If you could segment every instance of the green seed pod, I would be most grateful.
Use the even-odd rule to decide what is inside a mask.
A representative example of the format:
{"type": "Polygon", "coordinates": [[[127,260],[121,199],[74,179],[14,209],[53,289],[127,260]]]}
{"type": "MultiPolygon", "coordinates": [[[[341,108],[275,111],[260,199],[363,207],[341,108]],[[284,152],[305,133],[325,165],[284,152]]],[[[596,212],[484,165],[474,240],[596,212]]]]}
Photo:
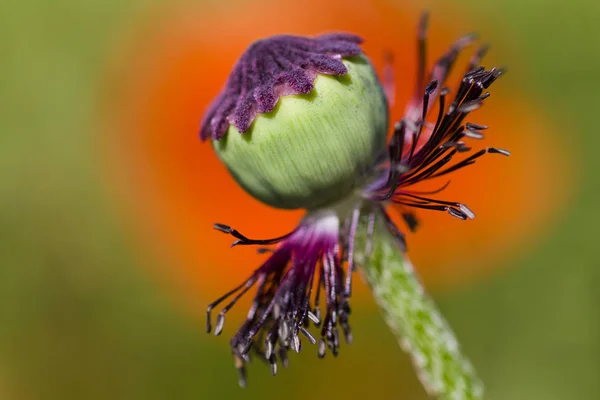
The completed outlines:
{"type": "MultiPolygon", "coordinates": [[[[204,125],[209,127],[207,134],[212,137],[215,151],[241,186],[257,199],[274,207],[289,209],[303,208],[313,209],[341,200],[361,184],[360,177],[385,149],[388,123],[388,109],[386,99],[373,67],[357,46],[358,38],[351,36],[344,42],[345,34],[314,39],[297,38],[288,36],[278,37],[255,43],[241,58],[238,67],[245,68],[247,63],[265,68],[246,74],[245,79],[256,82],[261,77],[267,80],[267,88],[256,85],[240,91],[232,103],[237,107],[227,119],[226,132],[219,135],[219,112],[208,113],[204,125]],[[281,71],[269,71],[270,64],[261,58],[276,51],[283,57],[287,56],[288,64],[278,61],[278,65],[287,65],[288,69],[281,71]],[[322,52],[313,52],[300,59],[295,58],[297,47],[310,48],[307,44],[311,44],[322,52]]],[[[213,110],[227,109],[227,93],[233,81],[240,79],[236,67],[224,92],[213,105],[213,110]]]]}

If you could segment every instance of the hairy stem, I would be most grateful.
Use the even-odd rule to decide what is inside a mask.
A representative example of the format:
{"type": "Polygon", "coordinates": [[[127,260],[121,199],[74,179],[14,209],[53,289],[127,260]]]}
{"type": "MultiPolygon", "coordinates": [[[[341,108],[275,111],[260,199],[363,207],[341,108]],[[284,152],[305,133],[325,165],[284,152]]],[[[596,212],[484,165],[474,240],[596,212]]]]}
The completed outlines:
{"type": "Polygon", "coordinates": [[[372,242],[368,246],[368,218],[361,218],[356,240],[356,259],[373,291],[376,300],[383,312],[387,323],[396,336],[403,350],[410,355],[420,380],[430,395],[440,399],[483,399],[483,386],[469,361],[462,353],[454,334],[434,303],[425,292],[414,271],[410,261],[401,249],[398,242],[387,229],[381,211],[376,211],[372,242]],[[369,246],[370,252],[366,253],[369,246]]]}

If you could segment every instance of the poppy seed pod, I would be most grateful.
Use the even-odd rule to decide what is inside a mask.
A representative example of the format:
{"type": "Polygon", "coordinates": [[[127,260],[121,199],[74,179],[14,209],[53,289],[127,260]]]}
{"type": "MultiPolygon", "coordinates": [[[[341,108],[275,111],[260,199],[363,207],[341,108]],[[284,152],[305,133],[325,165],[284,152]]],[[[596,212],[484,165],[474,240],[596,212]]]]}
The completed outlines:
{"type": "Polygon", "coordinates": [[[320,36],[314,39],[291,36],[277,36],[256,42],[242,55],[222,92],[212,104],[203,122],[201,133],[203,139],[211,138],[216,152],[239,184],[257,199],[276,208],[293,209],[299,208],[314,209],[345,198],[357,187],[361,186],[361,177],[385,148],[388,124],[388,110],[386,98],[373,68],[359,47],[360,38],[352,35],[337,34],[320,36]]]}

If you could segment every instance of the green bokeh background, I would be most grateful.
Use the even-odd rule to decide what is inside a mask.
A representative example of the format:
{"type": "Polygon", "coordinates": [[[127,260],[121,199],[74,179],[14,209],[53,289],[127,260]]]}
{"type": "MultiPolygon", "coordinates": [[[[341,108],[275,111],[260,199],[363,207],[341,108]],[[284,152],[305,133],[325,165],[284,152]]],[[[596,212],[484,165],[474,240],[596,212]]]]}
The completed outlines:
{"type": "MultiPolygon", "coordinates": [[[[358,341],[338,359],[318,361],[308,351],[293,359],[293,368],[272,379],[267,368],[253,367],[249,389],[239,390],[226,346],[203,334],[201,322],[188,318],[154,278],[144,273],[144,262],[114,212],[114,200],[108,195],[98,170],[97,137],[102,134],[96,127],[99,94],[115,27],[125,27],[129,18],[164,1],[14,0],[0,4],[0,399],[210,399],[249,398],[328,399],[332,396],[425,399],[408,361],[370,305],[357,305],[353,323],[358,341]]],[[[580,165],[572,201],[537,246],[512,259],[507,273],[464,290],[435,296],[487,385],[490,399],[600,399],[600,253],[598,249],[600,218],[600,169],[598,119],[600,92],[600,4],[587,0],[481,2],[462,0],[454,2],[478,26],[490,25],[486,34],[499,41],[508,36],[518,48],[508,65],[526,64],[530,74],[519,82],[573,147],[580,165]]]]}

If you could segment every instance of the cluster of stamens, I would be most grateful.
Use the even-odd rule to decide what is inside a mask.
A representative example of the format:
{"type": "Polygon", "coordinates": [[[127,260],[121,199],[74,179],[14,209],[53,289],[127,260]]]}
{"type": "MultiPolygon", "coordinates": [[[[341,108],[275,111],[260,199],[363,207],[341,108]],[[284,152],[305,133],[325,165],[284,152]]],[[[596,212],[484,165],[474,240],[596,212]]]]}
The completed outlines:
{"type": "MultiPolygon", "coordinates": [[[[277,373],[278,360],[286,367],[288,363],[287,353],[290,349],[298,353],[302,347],[301,335],[312,344],[318,344],[317,353],[319,357],[324,357],[328,348],[335,357],[340,345],[340,328],[346,342],[350,343],[352,339],[348,318],[350,313],[349,300],[351,293],[351,271],[353,267],[353,232],[348,233],[349,240],[341,243],[338,217],[332,213],[309,217],[294,231],[282,237],[264,240],[251,240],[228,226],[217,224],[214,228],[238,238],[232,245],[278,245],[275,249],[261,247],[258,252],[271,254],[265,263],[244,282],[209,305],[207,313],[207,332],[212,330],[211,313],[214,308],[226,300],[232,298],[219,312],[214,329],[216,335],[221,334],[225,321],[225,315],[246,292],[256,285],[256,293],[246,320],[231,341],[232,352],[240,375],[239,384],[245,387],[246,377],[245,364],[250,361],[252,352],[270,363],[273,376],[277,373]],[[308,329],[312,326],[321,332],[318,340],[308,329]]],[[[349,220],[349,225],[342,229],[356,232],[358,216],[349,220]]]]}
{"type": "Polygon", "coordinates": [[[402,214],[411,231],[417,227],[417,220],[408,208],[414,208],[446,212],[450,215],[463,220],[475,218],[475,214],[466,205],[459,202],[439,200],[428,196],[441,192],[450,184],[449,180],[439,189],[426,192],[410,191],[410,187],[420,182],[445,176],[450,173],[473,164],[479,158],[487,153],[509,155],[508,151],[492,147],[482,149],[455,163],[451,163],[457,154],[469,152],[471,148],[465,143],[464,139],[482,139],[486,126],[463,121],[469,113],[479,108],[491,94],[485,90],[504,73],[503,69],[494,68],[487,70],[478,64],[487,51],[487,46],[481,47],[473,56],[450,104],[448,106],[449,89],[444,84],[461,50],[475,40],[474,35],[467,35],[456,42],[435,64],[425,87],[425,35],[427,18],[423,18],[419,31],[419,75],[415,95],[406,110],[404,118],[395,124],[393,134],[388,146],[388,153],[382,164],[376,165],[377,177],[365,190],[364,196],[370,200],[380,202],[388,201],[400,205],[402,214]],[[437,100],[439,104],[435,123],[428,122],[427,117],[437,100]]]}

